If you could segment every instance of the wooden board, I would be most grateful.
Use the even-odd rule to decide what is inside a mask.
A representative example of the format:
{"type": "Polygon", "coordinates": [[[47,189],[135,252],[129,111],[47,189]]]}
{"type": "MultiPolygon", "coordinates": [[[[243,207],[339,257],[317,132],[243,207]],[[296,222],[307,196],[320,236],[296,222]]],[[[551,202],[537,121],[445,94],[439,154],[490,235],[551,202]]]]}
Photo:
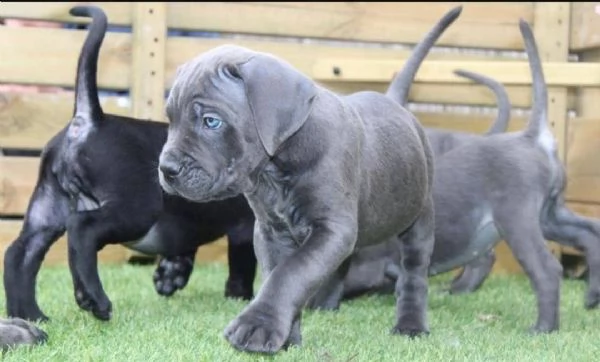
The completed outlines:
{"type": "Polygon", "coordinates": [[[69,9],[75,5],[84,4],[90,4],[98,6],[102,8],[107,16],[109,24],[114,25],[131,25],[131,12],[133,2],[125,2],[121,3],[115,2],[47,2],[43,3],[37,2],[2,2],[0,9],[0,18],[17,18],[37,20],[44,20],[60,22],[79,23],[88,23],[91,19],[82,17],[74,17],[69,14],[69,9]]]}
{"type": "MultiPolygon", "coordinates": [[[[213,243],[202,246],[198,249],[196,256],[196,261],[203,262],[227,262],[227,238],[221,238],[213,243]]],[[[22,221],[12,221],[0,220],[0,260],[4,260],[4,256],[6,249],[17,237],[22,226],[22,221]]],[[[43,266],[58,265],[68,266],[68,261],[66,236],[63,236],[50,248],[43,262],[43,266]]],[[[123,263],[127,261],[130,250],[120,245],[108,245],[99,252],[98,256],[100,264],[113,263],[123,263]]],[[[3,263],[0,263],[0,271],[3,267],[3,263]]]]}
{"type": "Polygon", "coordinates": [[[567,195],[569,200],[584,202],[593,202],[600,203],[600,164],[598,155],[600,155],[600,118],[576,118],[569,121],[567,144],[567,155],[568,181],[569,185],[567,195]]]}
{"type": "Polygon", "coordinates": [[[0,215],[23,215],[27,209],[27,207],[38,177],[38,171],[40,159],[36,157],[4,157],[0,156],[0,215]]]}
{"type": "Polygon", "coordinates": [[[532,19],[532,3],[426,3],[391,3],[380,2],[354,3],[350,2],[328,3],[268,3],[264,2],[252,3],[215,3],[204,3],[200,6],[192,3],[169,3],[169,27],[189,29],[201,29],[213,31],[307,37],[364,41],[417,43],[432,26],[449,10],[458,5],[463,5],[463,11],[460,17],[445,33],[438,42],[439,45],[506,49],[522,49],[517,23],[519,18],[532,19]]]}
{"type": "Polygon", "coordinates": [[[570,28],[570,46],[571,51],[577,52],[600,47],[600,13],[596,10],[600,3],[596,2],[571,2],[571,22],[572,26],[570,28]]]}
{"type": "MultiPolygon", "coordinates": [[[[0,148],[40,149],[59,131],[69,122],[72,117],[74,100],[72,91],[56,94],[36,94],[0,93],[0,148]]],[[[101,97],[101,104],[105,112],[126,116],[130,114],[129,102],[126,98],[118,97],[101,97]]]]}
{"type": "MultiPolygon", "coordinates": [[[[0,220],[0,260],[4,260],[4,254],[7,248],[17,237],[20,231],[22,225],[22,221],[14,221],[0,220]]],[[[66,236],[63,236],[52,246],[46,255],[43,264],[44,266],[53,265],[68,265],[66,236]]],[[[127,254],[127,249],[119,245],[108,245],[99,252],[99,261],[102,263],[121,263],[125,261],[127,254]]],[[[3,268],[3,263],[0,263],[0,269],[3,268]]]]}
{"type": "MultiPolygon", "coordinates": [[[[531,85],[531,76],[528,61],[493,61],[445,60],[441,61],[425,60],[415,77],[415,82],[450,83],[472,83],[468,79],[459,77],[452,72],[456,69],[463,69],[486,75],[504,84],[521,85],[531,85]]],[[[318,58],[310,74],[313,78],[322,81],[389,81],[397,71],[403,67],[405,61],[391,60],[372,60],[333,58],[318,58]],[[339,75],[333,71],[337,68],[339,75]]],[[[550,87],[572,87],[576,86],[589,87],[600,87],[600,64],[593,62],[588,63],[580,62],[569,62],[565,61],[544,61],[543,68],[546,84],[550,87]]]]}

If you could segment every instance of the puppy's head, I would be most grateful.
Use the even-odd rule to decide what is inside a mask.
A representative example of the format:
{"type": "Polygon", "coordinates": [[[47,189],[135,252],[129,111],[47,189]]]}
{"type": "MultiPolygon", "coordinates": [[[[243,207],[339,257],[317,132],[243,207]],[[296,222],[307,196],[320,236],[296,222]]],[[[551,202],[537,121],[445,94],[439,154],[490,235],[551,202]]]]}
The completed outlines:
{"type": "Polygon", "coordinates": [[[178,70],[167,101],[166,109],[170,124],[167,141],[163,148],[159,162],[159,174],[160,182],[165,191],[199,202],[217,200],[235,196],[248,190],[264,161],[276,155],[282,145],[300,129],[309,116],[316,91],[314,83],[287,63],[268,54],[256,52],[237,46],[228,45],[215,48],[184,64],[178,70]]]}

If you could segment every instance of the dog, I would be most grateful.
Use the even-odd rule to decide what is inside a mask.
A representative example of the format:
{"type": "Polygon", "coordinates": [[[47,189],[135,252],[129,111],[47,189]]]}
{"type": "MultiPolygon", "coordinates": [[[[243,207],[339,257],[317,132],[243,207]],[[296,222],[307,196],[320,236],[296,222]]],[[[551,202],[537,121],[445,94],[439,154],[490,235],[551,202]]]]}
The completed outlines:
{"type": "MultiPolygon", "coordinates": [[[[348,273],[344,281],[344,292],[342,300],[351,299],[369,293],[391,293],[401,272],[395,261],[399,260],[398,249],[394,244],[398,241],[392,239],[388,242],[369,246],[357,251],[352,257],[348,273]]],[[[504,86],[493,79],[479,74],[460,70],[456,74],[486,86],[494,93],[498,106],[498,113],[489,130],[482,135],[431,128],[426,127],[425,131],[433,148],[435,159],[452,149],[477,137],[504,132],[507,128],[510,117],[511,104],[504,86]]],[[[463,266],[461,261],[465,259],[463,255],[468,253],[468,245],[453,244],[464,249],[464,253],[453,252],[458,258],[452,261],[452,266],[463,267],[460,273],[456,275],[448,290],[451,294],[467,293],[475,291],[480,287],[491,270],[495,262],[495,254],[493,249],[463,266]]],[[[417,69],[415,68],[411,75],[403,74],[405,76],[395,78],[389,89],[398,89],[407,82],[411,82],[417,69]]],[[[447,271],[448,267],[442,265],[433,257],[430,263],[430,276],[447,271]]],[[[340,301],[332,301],[332,306],[323,305],[311,306],[320,309],[337,309],[340,301]]],[[[421,46],[417,46],[414,55],[424,60],[425,55],[421,46]]],[[[445,248],[436,242],[433,248],[445,248]]],[[[433,252],[436,257],[445,253],[433,252]]],[[[402,97],[406,97],[409,92],[405,91],[402,97]]],[[[403,105],[408,102],[402,100],[403,105]]],[[[472,260],[470,254],[467,259],[472,260]]]]}
{"type": "Polygon", "coordinates": [[[92,17],[92,22],[78,61],[73,116],[68,125],[52,138],[42,151],[38,179],[27,209],[22,230],[15,241],[7,248],[4,260],[4,281],[7,315],[28,320],[48,320],[37,303],[35,292],[36,277],[45,255],[52,244],[66,232],[68,239],[68,258],[77,305],[102,321],[111,319],[112,305],[102,286],[97,269],[97,252],[107,244],[120,243],[140,252],[158,254],[174,259],[185,269],[169,269],[160,264],[155,276],[158,292],[168,295],[188,281],[177,276],[191,272],[191,266],[180,261],[194,254],[198,246],[227,235],[229,240],[229,255],[243,255],[242,259],[230,263],[230,274],[226,285],[225,296],[252,299],[256,262],[252,249],[254,215],[243,195],[216,202],[194,203],[180,197],[165,194],[160,187],[156,172],[159,154],[167,137],[168,124],[112,115],[104,113],[99,102],[96,79],[98,55],[107,28],[107,18],[102,9],[92,6],[76,6],[69,11],[73,16],[92,17]]]}
{"type": "MultiPolygon", "coordinates": [[[[557,154],[556,142],[549,128],[547,118],[547,89],[534,35],[528,23],[521,19],[519,25],[523,37],[532,75],[533,100],[532,111],[527,128],[523,131],[491,135],[483,139],[473,140],[446,153],[436,161],[434,184],[434,201],[444,206],[436,208],[436,229],[450,231],[445,234],[436,234],[436,243],[442,243],[448,246],[455,242],[469,241],[468,248],[473,252],[483,252],[495,246],[498,241],[504,239],[530,279],[537,297],[538,313],[536,323],[529,329],[533,333],[549,333],[559,329],[559,301],[562,267],[546,246],[545,240],[553,240],[584,252],[589,269],[588,282],[584,305],[586,309],[596,308],[600,301],[600,224],[598,220],[577,215],[566,207],[564,196],[566,177],[564,167],[557,154]],[[487,238],[481,238],[477,234],[485,234],[487,238]]],[[[448,255],[448,260],[456,256],[448,255]]]]}
{"type": "MultiPolygon", "coordinates": [[[[243,193],[255,214],[254,247],[264,279],[258,294],[224,330],[224,338],[237,349],[250,352],[274,353],[291,345],[301,345],[300,321],[303,307],[318,288],[344,278],[353,248],[384,241],[395,235],[404,234],[401,242],[403,274],[397,285],[397,321],[391,332],[410,336],[427,335],[427,270],[433,246],[434,225],[432,192],[433,170],[433,154],[424,130],[415,117],[397,102],[377,92],[362,92],[341,96],[325,89],[281,59],[269,54],[234,45],[222,45],[199,55],[179,67],[165,107],[170,124],[168,136],[159,159],[159,182],[166,192],[198,202],[213,201],[243,193]]],[[[458,7],[446,14],[439,26],[447,26],[457,18],[463,7],[458,7]]]]}
{"type": "Polygon", "coordinates": [[[10,318],[8,319],[0,318],[0,349],[3,354],[12,348],[22,345],[38,345],[46,342],[48,337],[46,332],[27,321],[19,318],[10,318]]]}

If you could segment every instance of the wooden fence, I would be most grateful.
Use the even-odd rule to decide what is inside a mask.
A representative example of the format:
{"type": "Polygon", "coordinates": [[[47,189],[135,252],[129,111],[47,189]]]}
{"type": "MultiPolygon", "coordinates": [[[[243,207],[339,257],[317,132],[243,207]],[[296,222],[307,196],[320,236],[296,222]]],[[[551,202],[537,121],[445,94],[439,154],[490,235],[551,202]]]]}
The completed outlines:
{"type": "MultiPolygon", "coordinates": [[[[224,3],[96,3],[106,11],[111,25],[130,27],[130,32],[109,31],[100,52],[98,80],[101,89],[129,91],[129,98],[106,96],[101,99],[106,112],[164,121],[164,94],[170,85],[177,66],[202,52],[224,43],[234,43],[281,56],[303,72],[331,89],[344,93],[368,89],[382,91],[410,53],[411,49],[446,11],[461,3],[224,3]],[[216,32],[220,37],[171,36],[167,31],[174,30],[216,32]]],[[[422,66],[410,91],[411,107],[425,126],[480,132],[487,130],[493,117],[494,98],[484,87],[470,83],[452,74],[453,69],[462,68],[483,73],[505,83],[514,108],[509,130],[521,130],[526,119],[526,111],[531,105],[531,79],[518,24],[520,17],[532,24],[543,61],[550,99],[549,115],[568,173],[568,202],[575,210],[587,215],[600,216],[600,162],[595,161],[600,149],[600,19],[596,9],[600,3],[502,3],[467,3],[460,17],[446,32],[422,66]]],[[[87,31],[61,28],[18,27],[0,26],[0,83],[27,84],[73,88],[77,59],[87,31]]],[[[0,92],[0,149],[39,149],[70,120],[73,103],[72,93],[32,93],[0,92]]],[[[0,258],[6,246],[17,236],[37,175],[39,158],[0,156],[0,258]]],[[[88,19],[69,16],[69,10],[75,3],[0,3],[0,19],[32,19],[66,23],[88,23],[88,19]]],[[[226,260],[225,242],[200,248],[199,258],[205,260],[226,260]]],[[[498,246],[500,255],[495,271],[520,271],[505,244],[498,246]]],[[[101,252],[102,262],[124,261],[129,252],[122,246],[111,246],[101,252]]],[[[60,240],[51,250],[46,263],[66,263],[65,240],[60,240]]],[[[569,249],[553,248],[558,253],[574,253],[569,249]]]]}

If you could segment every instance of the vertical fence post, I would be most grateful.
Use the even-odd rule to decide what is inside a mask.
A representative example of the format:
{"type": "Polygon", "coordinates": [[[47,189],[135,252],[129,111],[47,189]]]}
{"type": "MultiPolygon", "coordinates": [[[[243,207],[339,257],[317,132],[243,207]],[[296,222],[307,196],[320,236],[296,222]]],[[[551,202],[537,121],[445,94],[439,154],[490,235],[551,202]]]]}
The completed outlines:
{"type": "MultiPolygon", "coordinates": [[[[132,2],[132,59],[130,97],[132,104],[132,117],[160,121],[164,120],[164,112],[165,76],[167,28],[166,20],[167,4],[163,2],[132,2]]],[[[134,258],[139,260],[154,259],[140,253],[129,251],[128,260],[134,258]]]]}
{"type": "Polygon", "coordinates": [[[132,50],[131,98],[132,102],[132,116],[137,118],[148,119],[159,121],[164,120],[164,96],[165,58],[166,38],[167,34],[166,15],[167,7],[165,2],[134,2],[132,9],[132,33],[133,37],[132,50]]]}
{"type": "MultiPolygon", "coordinates": [[[[551,61],[568,61],[569,51],[569,42],[571,13],[571,3],[567,2],[558,2],[554,3],[544,2],[536,2],[534,5],[534,33],[542,62],[551,61]]],[[[567,125],[567,99],[567,88],[563,87],[552,87],[548,89],[548,118],[554,135],[558,143],[558,151],[560,159],[564,164],[566,161],[567,125]]],[[[559,258],[561,253],[560,247],[556,243],[552,243],[550,247],[553,253],[559,258]]]]}

